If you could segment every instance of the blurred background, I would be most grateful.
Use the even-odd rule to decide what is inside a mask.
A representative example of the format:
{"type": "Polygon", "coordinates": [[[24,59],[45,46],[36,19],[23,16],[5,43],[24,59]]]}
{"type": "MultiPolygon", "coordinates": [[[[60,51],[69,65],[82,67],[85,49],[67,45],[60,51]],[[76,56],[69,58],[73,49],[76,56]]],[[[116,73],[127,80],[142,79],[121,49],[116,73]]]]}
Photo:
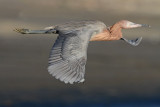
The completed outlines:
{"type": "Polygon", "coordinates": [[[160,0],[0,0],[0,107],[51,107],[49,106],[57,107],[64,106],[71,107],[80,106],[87,107],[136,107],[160,107],[160,28],[160,0]],[[49,26],[74,20],[74,21],[81,20],[99,20],[104,22],[108,26],[110,26],[121,19],[126,19],[135,23],[148,24],[152,27],[150,28],[140,28],[123,30],[123,36],[130,39],[142,36],[144,41],[137,47],[133,47],[122,41],[94,42],[90,42],[88,50],[88,59],[86,67],[85,83],[72,85],[68,84],[65,84],[54,78],[47,72],[48,60],[48,55],[53,44],[56,39],[57,35],[24,35],[13,32],[13,28],[19,28],[42,29],[49,26]]]}

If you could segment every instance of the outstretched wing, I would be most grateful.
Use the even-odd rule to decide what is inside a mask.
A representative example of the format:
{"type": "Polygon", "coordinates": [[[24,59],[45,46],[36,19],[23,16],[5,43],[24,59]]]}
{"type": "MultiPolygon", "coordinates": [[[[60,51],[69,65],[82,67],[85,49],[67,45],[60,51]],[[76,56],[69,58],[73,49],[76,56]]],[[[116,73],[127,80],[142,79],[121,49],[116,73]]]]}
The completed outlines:
{"type": "Polygon", "coordinates": [[[68,83],[72,84],[75,82],[83,82],[84,80],[85,68],[87,57],[87,51],[88,43],[90,38],[90,34],[89,33],[83,34],[79,33],[75,32],[77,33],[61,34],[59,35],[57,39],[52,48],[49,59],[49,65],[48,69],[49,73],[57,79],[58,79],[66,83],[68,83]]]}

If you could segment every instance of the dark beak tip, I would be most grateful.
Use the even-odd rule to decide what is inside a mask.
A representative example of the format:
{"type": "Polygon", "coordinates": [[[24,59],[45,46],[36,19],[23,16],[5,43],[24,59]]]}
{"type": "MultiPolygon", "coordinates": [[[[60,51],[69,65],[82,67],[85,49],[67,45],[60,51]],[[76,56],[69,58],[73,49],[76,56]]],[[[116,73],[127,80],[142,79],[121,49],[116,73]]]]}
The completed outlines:
{"type": "Polygon", "coordinates": [[[142,24],[142,27],[149,27],[150,29],[151,26],[147,24],[142,24]]]}

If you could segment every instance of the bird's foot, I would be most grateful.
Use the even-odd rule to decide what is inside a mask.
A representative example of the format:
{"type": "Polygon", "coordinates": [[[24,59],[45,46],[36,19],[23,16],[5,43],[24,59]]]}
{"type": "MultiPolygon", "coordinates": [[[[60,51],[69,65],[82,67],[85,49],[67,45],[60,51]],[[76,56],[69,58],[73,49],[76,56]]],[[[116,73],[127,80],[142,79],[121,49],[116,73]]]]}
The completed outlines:
{"type": "Polygon", "coordinates": [[[25,34],[29,33],[29,29],[22,29],[24,28],[21,29],[17,28],[13,30],[13,31],[23,34],[25,34]]]}

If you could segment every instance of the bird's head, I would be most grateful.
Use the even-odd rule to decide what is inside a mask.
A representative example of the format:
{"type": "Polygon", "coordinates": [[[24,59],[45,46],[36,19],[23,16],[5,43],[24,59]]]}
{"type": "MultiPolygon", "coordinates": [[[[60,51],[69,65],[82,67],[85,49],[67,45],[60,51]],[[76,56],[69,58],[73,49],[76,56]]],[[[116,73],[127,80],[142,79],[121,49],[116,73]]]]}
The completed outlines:
{"type": "Polygon", "coordinates": [[[123,21],[119,21],[119,23],[122,29],[136,28],[139,27],[151,27],[149,25],[145,24],[137,24],[127,20],[121,20],[123,21]]]}

